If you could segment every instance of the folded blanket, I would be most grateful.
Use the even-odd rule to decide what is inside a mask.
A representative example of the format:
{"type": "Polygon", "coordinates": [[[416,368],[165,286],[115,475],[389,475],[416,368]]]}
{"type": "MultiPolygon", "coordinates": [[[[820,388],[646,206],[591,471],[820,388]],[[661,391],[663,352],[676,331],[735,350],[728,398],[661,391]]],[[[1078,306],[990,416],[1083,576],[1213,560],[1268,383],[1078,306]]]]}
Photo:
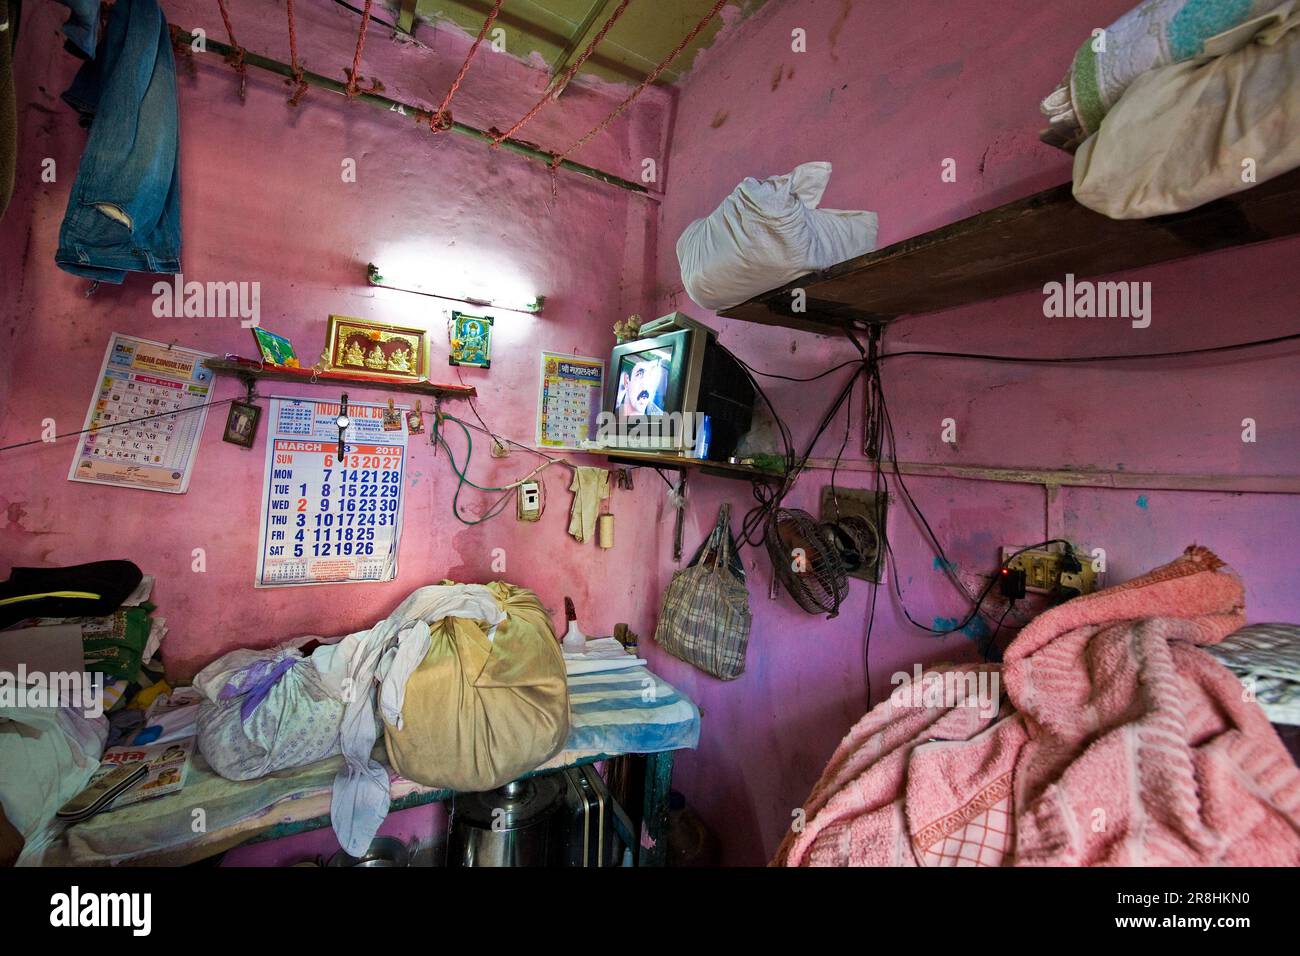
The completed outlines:
{"type": "Polygon", "coordinates": [[[960,692],[942,706],[918,708],[902,694],[872,711],[844,739],[805,807],[804,824],[784,841],[774,862],[790,865],[849,865],[895,863],[914,865],[1295,865],[1300,862],[1300,774],[1260,709],[1234,676],[1203,650],[1244,624],[1242,585],[1209,550],[1194,546],[1173,562],[1127,583],[1053,607],[1028,625],[1006,651],[1001,675],[1008,701],[996,722],[983,717],[960,692]]]}
{"type": "Polygon", "coordinates": [[[1268,14],[1288,0],[1145,0],[1100,32],[1086,39],[1076,51],[1071,67],[1060,87],[1042,101],[1041,108],[1051,123],[1051,132],[1042,138],[1070,149],[1099,128],[1103,119],[1133,81],[1150,70],[1207,55],[1205,42],[1268,14]]]}

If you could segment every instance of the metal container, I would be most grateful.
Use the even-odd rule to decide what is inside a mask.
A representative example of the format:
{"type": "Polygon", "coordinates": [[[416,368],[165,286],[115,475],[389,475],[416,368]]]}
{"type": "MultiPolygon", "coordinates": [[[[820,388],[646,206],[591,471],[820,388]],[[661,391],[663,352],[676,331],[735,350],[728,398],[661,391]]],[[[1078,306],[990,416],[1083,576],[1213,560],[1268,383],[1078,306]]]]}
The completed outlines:
{"type": "Polygon", "coordinates": [[[544,866],[555,861],[565,843],[557,812],[564,803],[564,784],[559,773],[514,781],[493,791],[478,793],[458,793],[453,798],[447,850],[447,865],[471,867],[509,867],[544,866]]]}
{"type": "Polygon", "coordinates": [[[328,867],[354,867],[369,868],[392,867],[408,867],[409,851],[404,841],[390,837],[376,837],[361,857],[352,857],[341,849],[329,860],[328,867]]]}

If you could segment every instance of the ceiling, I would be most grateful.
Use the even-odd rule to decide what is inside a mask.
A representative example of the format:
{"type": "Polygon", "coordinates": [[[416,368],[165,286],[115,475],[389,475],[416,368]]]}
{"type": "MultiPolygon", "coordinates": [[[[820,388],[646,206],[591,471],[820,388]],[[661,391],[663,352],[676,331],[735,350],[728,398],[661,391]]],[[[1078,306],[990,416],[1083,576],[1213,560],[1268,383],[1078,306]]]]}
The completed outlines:
{"type": "MultiPolygon", "coordinates": [[[[618,82],[640,82],[713,7],[715,0],[634,0],[579,72],[618,82]]],[[[525,58],[539,52],[555,75],[563,72],[579,55],[617,7],[617,0],[505,0],[496,23],[505,28],[509,53],[525,58]]],[[[493,6],[492,0],[386,0],[399,27],[412,24],[415,37],[429,27],[419,21],[446,20],[476,35],[493,6]]],[[[723,24],[723,16],[716,17],[659,78],[661,83],[671,83],[688,72],[698,51],[712,44],[723,24]]],[[[731,5],[748,14],[762,5],[765,0],[731,0],[731,5]]]]}

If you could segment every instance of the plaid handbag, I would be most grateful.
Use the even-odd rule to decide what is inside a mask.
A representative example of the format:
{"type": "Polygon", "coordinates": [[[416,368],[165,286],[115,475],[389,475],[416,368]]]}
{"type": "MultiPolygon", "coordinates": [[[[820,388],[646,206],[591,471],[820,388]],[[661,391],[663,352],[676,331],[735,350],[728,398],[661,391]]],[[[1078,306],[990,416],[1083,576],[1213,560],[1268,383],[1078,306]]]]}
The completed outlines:
{"type": "Polygon", "coordinates": [[[665,595],[654,639],[668,653],[722,680],[736,679],[743,671],[751,621],[744,571],[729,524],[729,503],[720,507],[717,524],[688,566],[674,573],[665,595]]]}

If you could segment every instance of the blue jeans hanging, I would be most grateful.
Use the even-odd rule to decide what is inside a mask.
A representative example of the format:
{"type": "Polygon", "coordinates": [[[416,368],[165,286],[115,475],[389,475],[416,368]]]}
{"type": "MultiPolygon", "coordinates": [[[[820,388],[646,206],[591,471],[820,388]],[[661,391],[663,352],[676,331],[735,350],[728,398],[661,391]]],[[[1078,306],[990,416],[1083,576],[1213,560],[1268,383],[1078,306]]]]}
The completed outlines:
{"type": "Polygon", "coordinates": [[[156,0],[116,0],[96,58],[83,65],[63,99],[91,119],[89,139],[82,156],[61,230],[55,259],[59,267],[75,275],[120,284],[126,272],[173,273],[180,272],[180,198],[177,103],[175,66],[168,26],[156,0]]]}

